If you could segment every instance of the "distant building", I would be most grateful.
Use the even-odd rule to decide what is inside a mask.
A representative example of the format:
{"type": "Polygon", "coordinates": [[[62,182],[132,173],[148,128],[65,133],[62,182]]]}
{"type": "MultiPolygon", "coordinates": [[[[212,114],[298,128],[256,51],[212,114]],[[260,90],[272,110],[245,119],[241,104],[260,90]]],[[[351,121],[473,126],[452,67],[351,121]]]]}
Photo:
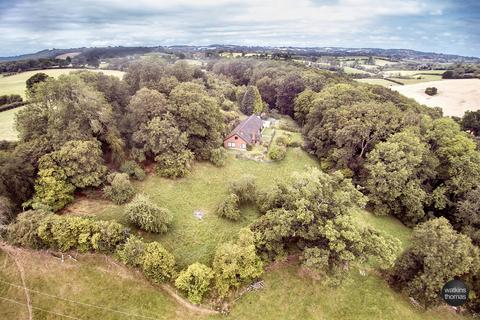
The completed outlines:
{"type": "Polygon", "coordinates": [[[262,137],[261,132],[263,128],[263,122],[260,117],[255,115],[251,115],[235,127],[231,132],[224,140],[224,147],[231,149],[241,149],[243,150],[247,148],[247,145],[253,145],[260,142],[262,137]]]}

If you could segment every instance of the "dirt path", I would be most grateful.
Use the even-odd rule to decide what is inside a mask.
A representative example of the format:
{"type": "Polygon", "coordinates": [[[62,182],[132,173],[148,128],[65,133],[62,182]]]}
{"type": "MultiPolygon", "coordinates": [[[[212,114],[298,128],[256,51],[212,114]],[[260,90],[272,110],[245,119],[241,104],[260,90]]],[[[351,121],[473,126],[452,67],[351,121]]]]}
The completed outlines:
{"type": "Polygon", "coordinates": [[[191,303],[177,294],[174,289],[173,289],[168,285],[165,284],[161,286],[163,290],[169,294],[171,296],[179,303],[183,306],[192,311],[196,312],[196,313],[213,315],[214,314],[219,314],[220,312],[215,310],[195,305],[191,303]]]}
{"type": "MultiPolygon", "coordinates": [[[[179,295],[177,293],[171,286],[167,284],[162,284],[164,285],[159,286],[169,295],[176,300],[176,302],[180,304],[189,310],[199,314],[210,315],[219,314],[219,311],[204,307],[193,304],[179,295]]],[[[110,256],[104,254],[104,257],[107,263],[111,263],[115,267],[122,270],[122,272],[128,273],[132,272],[128,268],[123,265],[119,264],[110,256]]],[[[113,272],[114,268],[111,268],[107,271],[113,272]]]]}
{"type": "Polygon", "coordinates": [[[17,255],[17,251],[18,250],[13,247],[0,243],[0,248],[6,252],[13,260],[19,272],[25,294],[27,307],[29,316],[29,320],[33,320],[33,314],[30,296],[27,287],[26,288],[25,273],[23,267],[19,261],[16,256],[17,255]]]}

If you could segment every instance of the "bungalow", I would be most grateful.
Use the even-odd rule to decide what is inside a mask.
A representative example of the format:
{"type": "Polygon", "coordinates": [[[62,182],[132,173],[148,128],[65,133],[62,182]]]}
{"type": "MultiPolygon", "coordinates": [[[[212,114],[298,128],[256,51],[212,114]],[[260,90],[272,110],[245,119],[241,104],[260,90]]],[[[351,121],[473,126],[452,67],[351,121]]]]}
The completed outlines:
{"type": "Polygon", "coordinates": [[[248,145],[252,145],[261,142],[261,133],[263,126],[263,122],[260,117],[255,115],[251,115],[235,127],[231,132],[224,140],[224,147],[232,149],[246,149],[248,145]]]}

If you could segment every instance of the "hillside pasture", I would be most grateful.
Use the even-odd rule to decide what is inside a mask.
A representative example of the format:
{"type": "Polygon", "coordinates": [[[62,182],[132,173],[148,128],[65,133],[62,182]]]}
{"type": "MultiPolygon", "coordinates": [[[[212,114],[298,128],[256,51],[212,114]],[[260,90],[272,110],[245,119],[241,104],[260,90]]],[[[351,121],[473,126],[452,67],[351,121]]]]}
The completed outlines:
{"type": "Polygon", "coordinates": [[[24,107],[18,107],[20,108],[11,109],[6,111],[0,112],[0,140],[14,141],[18,139],[17,135],[17,131],[15,129],[14,124],[15,114],[24,107]]]}
{"type": "Polygon", "coordinates": [[[462,117],[465,111],[470,110],[472,111],[480,109],[480,79],[455,79],[451,80],[435,81],[393,87],[393,89],[408,97],[413,99],[422,104],[432,107],[442,107],[445,116],[455,116],[462,117]],[[431,96],[425,94],[425,89],[428,87],[436,87],[438,91],[437,95],[431,96]]]}
{"type": "Polygon", "coordinates": [[[4,76],[0,78],[0,95],[11,94],[20,94],[25,100],[26,81],[32,76],[37,73],[41,72],[45,73],[50,76],[55,78],[61,75],[70,73],[71,71],[86,70],[96,72],[103,72],[104,74],[117,76],[122,79],[124,72],[115,70],[86,69],[77,69],[69,68],[67,69],[50,69],[30,71],[24,72],[9,76],[4,76]]]}

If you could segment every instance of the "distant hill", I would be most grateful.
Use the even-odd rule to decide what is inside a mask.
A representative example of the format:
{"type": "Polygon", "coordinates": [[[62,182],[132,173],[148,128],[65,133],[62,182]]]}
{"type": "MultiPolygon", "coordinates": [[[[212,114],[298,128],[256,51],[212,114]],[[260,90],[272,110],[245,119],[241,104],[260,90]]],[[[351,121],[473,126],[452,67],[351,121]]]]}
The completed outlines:
{"type": "Polygon", "coordinates": [[[379,56],[399,60],[418,60],[434,62],[461,62],[480,63],[480,58],[448,54],[429,52],[424,52],[407,49],[356,48],[336,47],[283,47],[261,46],[246,46],[219,44],[204,46],[177,45],[167,46],[143,47],[125,47],[121,46],[111,47],[76,48],[64,49],[50,49],[44,50],[34,53],[21,55],[10,57],[0,57],[0,61],[12,61],[45,58],[54,58],[60,55],[75,52],[80,52],[80,56],[95,56],[98,58],[115,57],[152,52],[181,52],[185,53],[190,52],[212,52],[210,51],[223,52],[228,51],[233,52],[258,53],[285,53],[300,56],[379,56]]]}

